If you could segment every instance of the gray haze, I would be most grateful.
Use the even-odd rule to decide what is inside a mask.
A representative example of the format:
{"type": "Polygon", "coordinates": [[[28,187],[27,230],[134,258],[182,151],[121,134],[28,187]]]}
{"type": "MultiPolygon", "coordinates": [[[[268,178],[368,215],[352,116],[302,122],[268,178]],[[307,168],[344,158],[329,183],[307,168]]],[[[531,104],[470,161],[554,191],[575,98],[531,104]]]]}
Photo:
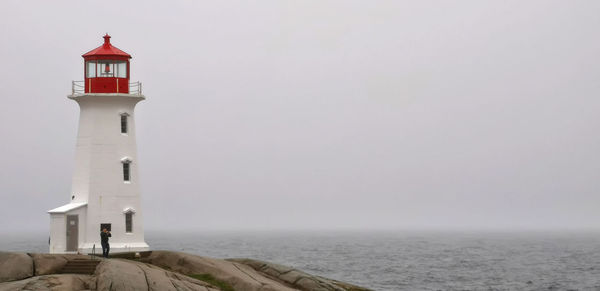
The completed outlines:
{"type": "Polygon", "coordinates": [[[132,55],[132,81],[143,81],[146,100],[137,106],[137,135],[145,226],[147,230],[179,229],[600,229],[600,37],[600,2],[594,1],[165,1],[150,3],[146,1],[3,1],[0,5],[0,162],[0,218],[3,230],[48,230],[48,210],[69,202],[79,108],[65,96],[70,93],[71,80],[83,80],[82,54],[102,44],[102,34],[111,33],[113,44],[132,55]]]}

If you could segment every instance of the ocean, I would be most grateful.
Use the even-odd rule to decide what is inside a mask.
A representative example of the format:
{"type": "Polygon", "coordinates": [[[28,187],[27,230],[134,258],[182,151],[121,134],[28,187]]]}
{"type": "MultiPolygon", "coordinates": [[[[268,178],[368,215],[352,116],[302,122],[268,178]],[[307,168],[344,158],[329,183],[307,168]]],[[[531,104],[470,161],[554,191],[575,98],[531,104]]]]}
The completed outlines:
{"type": "MultiPolygon", "coordinates": [[[[285,232],[147,232],[146,239],[153,249],[181,251],[217,258],[241,258],[246,257],[288,265],[309,273],[347,282],[377,290],[600,290],[600,233],[590,232],[547,233],[541,232],[396,232],[377,231],[365,232],[327,232],[323,231],[285,232]]],[[[47,252],[47,234],[21,234],[17,235],[3,235],[0,239],[0,250],[7,251],[47,252]]]]}

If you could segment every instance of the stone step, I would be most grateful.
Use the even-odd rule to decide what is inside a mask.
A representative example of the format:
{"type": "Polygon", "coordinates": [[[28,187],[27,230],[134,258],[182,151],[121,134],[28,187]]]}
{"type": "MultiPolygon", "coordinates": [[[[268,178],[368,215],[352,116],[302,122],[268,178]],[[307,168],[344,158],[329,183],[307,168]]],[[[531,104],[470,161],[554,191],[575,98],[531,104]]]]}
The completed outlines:
{"type": "Polygon", "coordinates": [[[65,269],[60,272],[60,273],[65,274],[92,274],[95,272],[95,268],[91,269],[65,269]]]}
{"type": "Polygon", "coordinates": [[[94,269],[97,267],[95,266],[66,266],[62,268],[64,269],[62,270],[73,269],[94,269]]]}
{"type": "Polygon", "coordinates": [[[62,268],[96,268],[96,265],[66,265],[62,268]]]}
{"type": "Polygon", "coordinates": [[[69,266],[70,267],[92,267],[94,268],[98,265],[96,264],[68,264],[66,265],[65,266],[65,267],[69,266]]]}
{"type": "Polygon", "coordinates": [[[94,274],[94,271],[96,270],[66,270],[60,273],[63,274],[81,274],[90,275],[94,274]]]}
{"type": "Polygon", "coordinates": [[[81,261],[77,262],[73,261],[69,261],[68,264],[71,265],[95,265],[99,264],[99,261],[81,261]]]}
{"type": "Polygon", "coordinates": [[[97,266],[101,262],[98,260],[85,260],[77,259],[75,260],[69,260],[65,266],[61,269],[60,273],[83,274],[93,274],[97,266]]]}

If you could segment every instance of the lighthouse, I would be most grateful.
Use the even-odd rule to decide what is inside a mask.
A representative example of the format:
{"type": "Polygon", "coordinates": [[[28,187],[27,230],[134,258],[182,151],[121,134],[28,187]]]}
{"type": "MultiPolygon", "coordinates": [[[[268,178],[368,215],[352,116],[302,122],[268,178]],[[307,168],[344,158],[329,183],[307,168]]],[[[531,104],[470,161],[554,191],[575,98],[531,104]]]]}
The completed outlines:
{"type": "Polygon", "coordinates": [[[142,251],[150,249],[144,238],[143,222],[140,195],[140,178],[138,174],[138,166],[134,111],[136,104],[146,98],[141,91],[141,82],[130,82],[130,63],[131,55],[110,44],[110,36],[106,34],[102,45],[82,55],[84,60],[84,81],[72,81],[72,93],[67,97],[79,104],[80,114],[71,191],[66,197],[67,204],[48,211],[50,215],[50,236],[49,249],[50,253],[91,253],[93,248],[100,249],[100,230],[106,227],[112,234],[110,240],[111,252],[142,251]]]}

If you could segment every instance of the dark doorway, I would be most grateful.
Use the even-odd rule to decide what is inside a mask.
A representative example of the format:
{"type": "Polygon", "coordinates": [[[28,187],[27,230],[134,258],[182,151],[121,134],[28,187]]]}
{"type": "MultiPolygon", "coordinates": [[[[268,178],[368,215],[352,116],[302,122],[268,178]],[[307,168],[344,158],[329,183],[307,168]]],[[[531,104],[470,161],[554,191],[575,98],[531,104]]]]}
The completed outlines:
{"type": "Polygon", "coordinates": [[[67,215],[66,218],[67,216],[66,224],[67,222],[66,231],[67,251],[73,252],[78,250],[78,215],[67,215]]]}

